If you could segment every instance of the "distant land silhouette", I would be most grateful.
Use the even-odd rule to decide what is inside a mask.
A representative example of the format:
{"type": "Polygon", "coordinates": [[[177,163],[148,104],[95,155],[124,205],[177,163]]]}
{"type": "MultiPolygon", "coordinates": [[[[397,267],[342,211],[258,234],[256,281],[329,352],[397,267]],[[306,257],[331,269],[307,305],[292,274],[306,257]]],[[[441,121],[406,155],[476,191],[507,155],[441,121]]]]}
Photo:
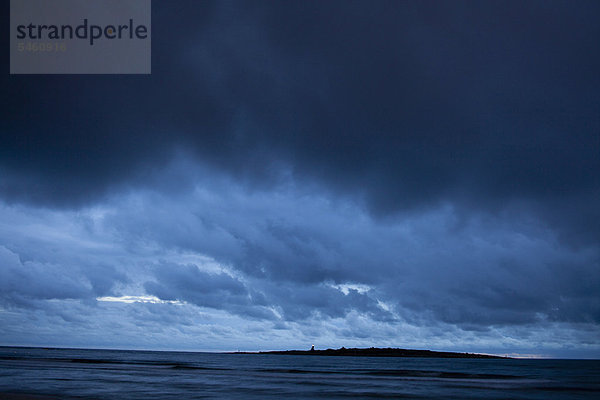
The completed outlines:
{"type": "Polygon", "coordinates": [[[510,357],[470,353],[443,352],[427,350],[416,350],[393,348],[347,348],[343,347],[338,349],[314,350],[314,346],[311,350],[260,351],[261,352],[236,352],[233,354],[262,354],[285,355],[302,355],[335,356],[357,356],[380,357],[386,357],[441,358],[468,358],[491,359],[505,359],[510,357]]]}

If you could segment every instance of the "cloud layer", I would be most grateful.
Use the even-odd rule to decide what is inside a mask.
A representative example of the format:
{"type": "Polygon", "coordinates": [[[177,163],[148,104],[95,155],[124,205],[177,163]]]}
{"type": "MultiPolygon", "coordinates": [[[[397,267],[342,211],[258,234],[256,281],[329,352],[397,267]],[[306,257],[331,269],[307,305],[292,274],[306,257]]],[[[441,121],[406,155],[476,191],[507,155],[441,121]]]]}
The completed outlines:
{"type": "MultiPolygon", "coordinates": [[[[224,315],[233,320],[217,329],[243,329],[252,324],[258,336],[277,332],[290,340],[297,330],[306,330],[305,340],[354,341],[376,346],[379,342],[428,346],[439,343],[451,332],[453,348],[465,349],[472,336],[501,339],[499,332],[554,325],[572,334],[581,334],[595,349],[600,310],[596,289],[600,283],[597,248],[570,246],[559,241],[558,235],[535,219],[526,220],[516,211],[498,217],[460,213],[449,205],[381,221],[370,216],[367,210],[347,200],[334,200],[293,184],[274,190],[252,190],[216,172],[196,170],[198,185],[190,192],[176,196],[148,190],[116,195],[99,206],[72,211],[41,212],[28,206],[3,206],[2,253],[3,270],[0,291],[5,312],[58,314],[71,324],[88,325],[92,317],[98,325],[113,323],[105,308],[124,307],[107,303],[103,297],[150,296],[156,300],[121,301],[132,308],[153,310],[155,320],[130,322],[155,325],[194,326],[207,316],[224,315]],[[87,311],[58,307],[57,303],[77,304],[87,311]],[[419,342],[405,332],[418,332],[419,342]],[[328,325],[337,326],[333,335],[328,325]]],[[[518,345],[530,352],[538,348],[537,337],[514,337],[518,345]]],[[[171,166],[171,175],[191,173],[188,163],[171,166]]],[[[211,348],[236,348],[232,338],[211,348]]],[[[273,346],[257,337],[255,346],[273,346]]],[[[178,341],[168,341],[168,347],[178,347],[178,341]]],[[[77,339],[80,326],[71,335],[77,339]]],[[[568,341],[562,347],[579,345],[568,341]]]]}
{"type": "Polygon", "coordinates": [[[289,347],[317,339],[330,345],[410,345],[448,349],[544,352],[558,355],[600,353],[600,228],[599,135],[600,8],[596,2],[473,3],[379,2],[228,3],[183,1],[154,4],[152,76],[0,76],[4,89],[0,136],[0,318],[2,343],[132,347],[136,335],[152,331],[140,347],[194,348],[192,337],[203,337],[199,349],[235,349],[242,338],[253,337],[250,347],[289,347]]]}

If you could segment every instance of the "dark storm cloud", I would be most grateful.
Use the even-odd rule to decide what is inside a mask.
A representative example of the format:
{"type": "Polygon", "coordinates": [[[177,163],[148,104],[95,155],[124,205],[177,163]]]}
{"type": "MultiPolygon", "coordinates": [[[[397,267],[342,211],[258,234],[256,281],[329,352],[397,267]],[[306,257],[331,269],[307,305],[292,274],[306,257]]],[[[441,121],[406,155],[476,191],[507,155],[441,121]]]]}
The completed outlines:
{"type": "Polygon", "coordinates": [[[183,301],[199,306],[222,310],[248,318],[271,320],[282,318],[287,321],[305,320],[312,317],[327,318],[342,318],[352,311],[366,313],[377,319],[391,319],[391,315],[378,307],[374,299],[354,289],[349,289],[344,293],[334,287],[326,285],[304,285],[293,283],[272,282],[262,279],[251,279],[245,284],[240,280],[225,273],[213,273],[202,271],[201,267],[194,265],[161,264],[156,266],[156,271],[153,277],[157,280],[146,282],[144,286],[148,294],[153,295],[164,301],[183,301]],[[275,314],[273,309],[278,309],[282,315],[275,314]]]}
{"type": "Polygon", "coordinates": [[[193,192],[173,194],[142,190],[116,195],[99,206],[75,211],[51,211],[22,206],[0,207],[0,316],[6,341],[19,344],[22,337],[32,338],[31,329],[39,334],[37,343],[55,343],[59,334],[64,345],[74,342],[138,346],[134,335],[143,335],[145,346],[180,348],[194,343],[190,336],[221,344],[214,348],[234,349],[250,335],[258,348],[273,348],[275,337],[282,348],[315,341],[351,345],[434,346],[474,351],[475,342],[481,350],[565,346],[589,346],[596,351],[600,305],[597,292],[600,282],[598,248],[569,246],[539,221],[522,219],[520,213],[498,217],[474,213],[466,217],[447,206],[383,221],[374,220],[353,202],[306,191],[303,186],[259,192],[211,170],[195,171],[184,161],[165,174],[172,180],[179,174],[196,176],[198,184],[193,192]],[[93,330],[110,331],[110,336],[101,337],[93,330]]]}
{"type": "Polygon", "coordinates": [[[157,271],[155,275],[156,281],[149,281],[144,284],[147,293],[154,295],[163,300],[177,301],[182,300],[199,306],[225,310],[248,317],[263,318],[267,319],[275,317],[272,312],[264,307],[266,304],[264,298],[261,294],[252,292],[239,280],[225,273],[208,273],[201,270],[195,265],[163,265],[157,266],[157,271]]]}
{"type": "MultiPolygon", "coordinates": [[[[546,321],[599,323],[600,317],[597,289],[600,284],[599,251],[594,247],[572,247],[561,242],[557,234],[535,219],[523,220],[520,211],[498,217],[485,214],[464,216],[451,207],[444,207],[382,223],[370,218],[352,202],[332,201],[321,195],[303,193],[303,188],[270,192],[252,191],[206,172],[195,194],[176,198],[142,192],[112,204],[116,211],[105,216],[103,223],[115,229],[126,248],[136,249],[137,243],[155,243],[149,248],[170,249],[204,255],[232,271],[231,275],[200,270],[184,263],[157,266],[152,282],[145,285],[147,292],[164,300],[179,300],[206,307],[220,308],[239,314],[274,307],[285,321],[296,321],[319,315],[328,318],[344,317],[354,310],[377,320],[403,319],[414,323],[431,324],[438,321],[472,329],[495,325],[517,325],[546,321]]],[[[182,173],[194,173],[184,164],[182,173]]]]}
{"type": "Polygon", "coordinates": [[[335,189],[365,197],[371,210],[377,214],[444,201],[495,210],[515,199],[531,200],[533,209],[550,222],[598,239],[598,211],[591,203],[598,200],[600,160],[598,153],[600,70],[598,15],[600,10],[596,2],[475,2],[440,4],[436,2],[295,2],[223,3],[178,1],[154,3],[152,76],[4,76],[1,161],[2,177],[0,182],[4,199],[55,205],[75,205],[96,200],[112,188],[146,180],[173,155],[173,147],[184,146],[194,151],[198,159],[260,185],[273,183],[280,165],[291,168],[295,176],[319,180],[335,189]]]}
{"type": "Polygon", "coordinates": [[[36,308],[40,306],[39,300],[58,300],[73,299],[87,301],[95,301],[96,296],[103,296],[109,294],[114,285],[126,281],[123,273],[119,272],[112,266],[89,264],[83,268],[75,262],[64,261],[57,263],[45,263],[38,260],[32,261],[23,261],[19,254],[15,253],[4,247],[0,246],[0,299],[0,303],[6,306],[16,305],[36,308]]]}

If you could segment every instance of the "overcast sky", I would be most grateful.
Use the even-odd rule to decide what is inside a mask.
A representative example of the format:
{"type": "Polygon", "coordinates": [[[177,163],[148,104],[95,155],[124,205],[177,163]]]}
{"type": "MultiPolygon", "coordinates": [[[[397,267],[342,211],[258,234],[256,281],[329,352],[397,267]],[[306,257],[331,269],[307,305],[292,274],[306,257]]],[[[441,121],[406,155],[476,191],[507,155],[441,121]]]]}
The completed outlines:
{"type": "MultiPolygon", "coordinates": [[[[0,142],[0,345],[17,345],[198,350],[248,350],[382,346],[561,357],[600,357],[600,4],[596,1],[283,1],[204,2],[178,0],[152,2],[152,75],[8,75],[8,51],[2,52],[0,142]]],[[[8,26],[8,2],[2,3],[3,22],[8,26]]],[[[2,47],[8,48],[8,36],[2,35],[2,47]]]]}

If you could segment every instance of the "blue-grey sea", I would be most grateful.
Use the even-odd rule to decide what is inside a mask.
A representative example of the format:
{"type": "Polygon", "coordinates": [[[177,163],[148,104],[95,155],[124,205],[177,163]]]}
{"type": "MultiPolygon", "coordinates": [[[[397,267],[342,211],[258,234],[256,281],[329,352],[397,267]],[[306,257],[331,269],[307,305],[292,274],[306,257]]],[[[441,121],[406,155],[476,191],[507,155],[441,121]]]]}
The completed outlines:
{"type": "Polygon", "coordinates": [[[100,350],[22,348],[0,347],[0,398],[26,399],[32,398],[83,399],[203,399],[207,398],[250,399],[281,398],[294,399],[334,398],[467,399],[600,399],[600,360],[456,359],[420,358],[303,356],[100,350]]]}

